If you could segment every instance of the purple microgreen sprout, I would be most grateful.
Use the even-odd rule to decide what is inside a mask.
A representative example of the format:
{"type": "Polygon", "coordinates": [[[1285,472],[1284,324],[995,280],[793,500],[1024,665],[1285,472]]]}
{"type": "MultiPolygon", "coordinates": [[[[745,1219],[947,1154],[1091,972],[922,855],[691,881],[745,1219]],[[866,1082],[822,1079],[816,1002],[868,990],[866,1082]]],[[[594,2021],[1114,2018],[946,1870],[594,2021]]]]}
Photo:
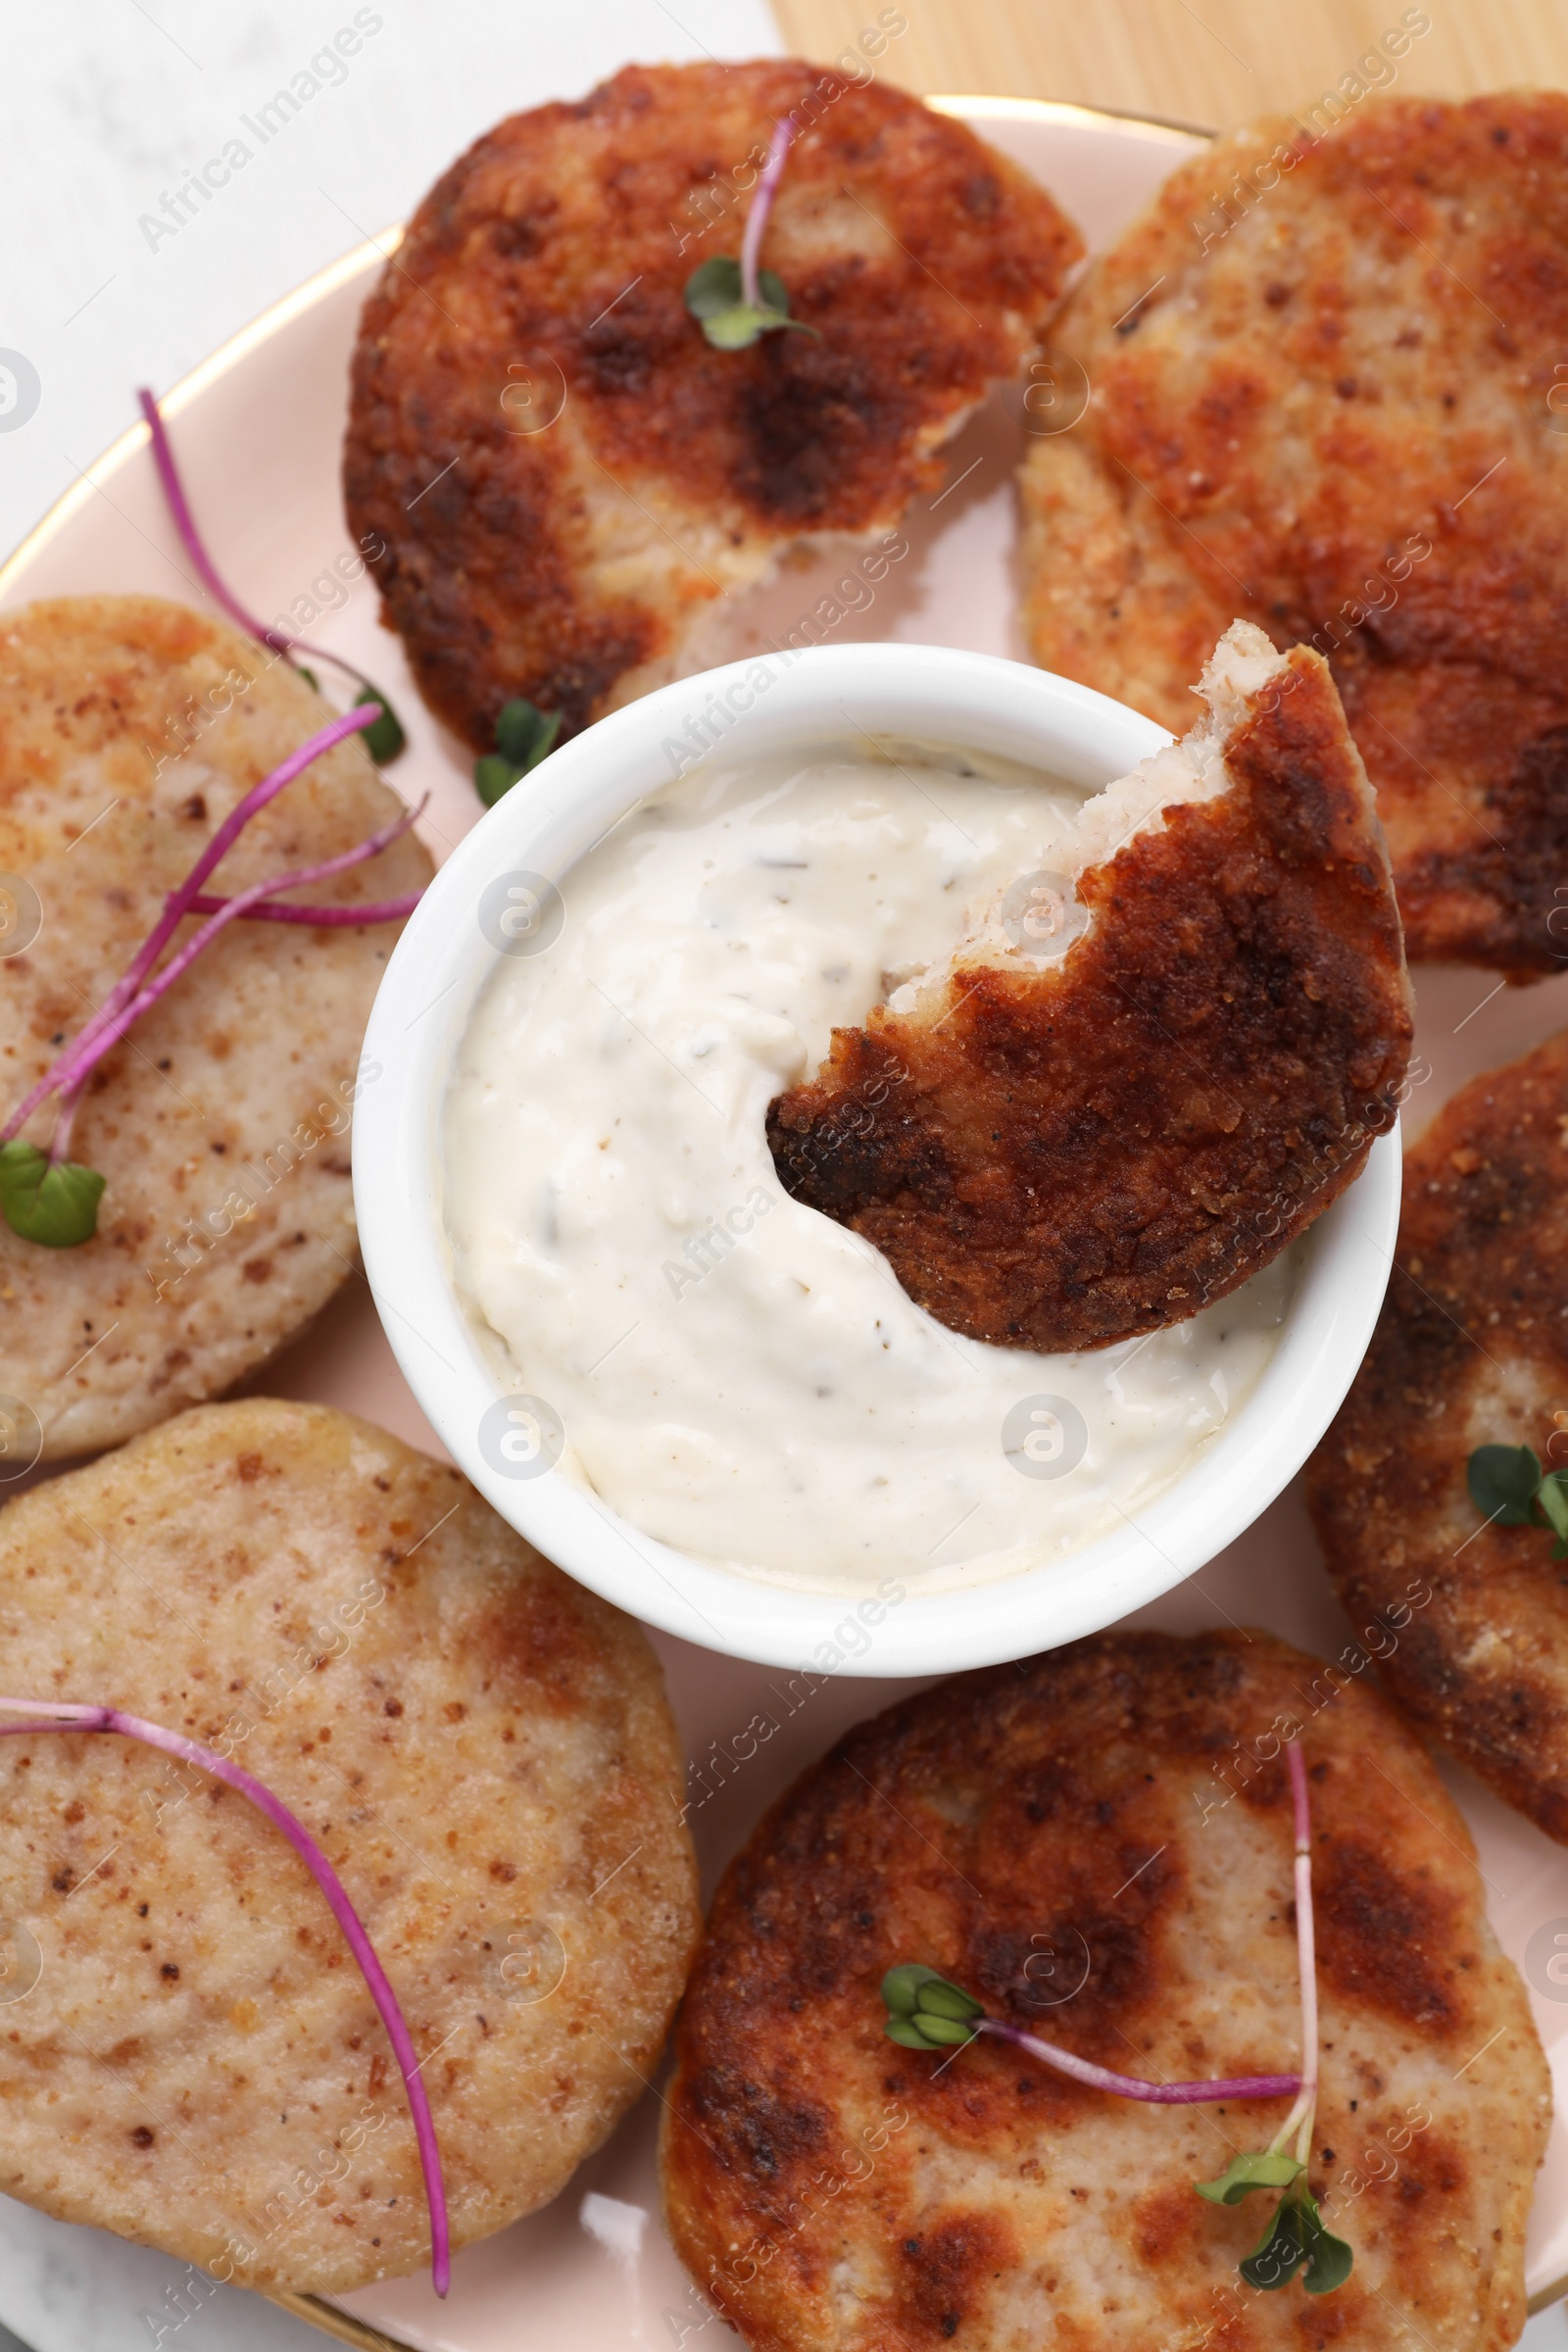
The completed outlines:
{"type": "Polygon", "coordinates": [[[700,266],[687,280],[684,299],[689,313],[701,321],[706,340],[713,348],[730,351],[748,348],[767,332],[789,328],[815,336],[818,330],[789,317],[790,298],[781,277],[759,267],[760,246],[795,127],[787,117],[775,123],[764,165],[748,213],[741,257],[718,256],[700,266]]]}
{"type": "MultiPolygon", "coordinates": [[[[417,893],[401,899],[326,906],[283,903],[270,898],[236,909],[247,920],[302,925],[315,929],[345,928],[406,919],[417,903],[417,893]]],[[[196,915],[216,914],[231,906],[232,901],[200,893],[191,903],[189,912],[196,915]]],[[[426,804],[422,801],[396,829],[399,835],[415,822],[426,804]]],[[[324,868],[302,869],[312,879],[320,879],[324,868]]],[[[277,878],[267,886],[270,891],[283,887],[283,878],[277,878]]],[[[359,845],[363,854],[369,855],[368,845],[359,845]]]]}
{"type": "Polygon", "coordinates": [[[1238,2266],[1253,2286],[1282,2287],[1299,2268],[1307,2292],[1327,2292],[1349,2276],[1352,2249],[1327,2230],[1305,2181],[1317,2097],[1318,2040],[1314,1939],[1310,1871],[1310,1814],[1305,1769],[1298,1743],[1287,1750],[1294,1801],[1295,1872],[1302,2053],[1300,2072],[1170,2082],[1151,2082],[1099,2067],[986,2012],[980,2000],[928,1966],[908,1962],[890,1969],[881,1981],[888,2037],[905,2048],[952,2053],[985,2034],[1002,2040],[1087,2086],[1147,2103],[1180,2105],[1292,2095],[1294,2106],[1267,2149],[1236,2155],[1219,2180],[1195,2184],[1200,2194],[1217,2204],[1233,2205],[1253,2188],[1280,2188],[1285,2192],[1259,2246],[1238,2266]],[[1284,2145],[1296,2133],[1294,2154],[1284,2145]]]}
{"type": "Polygon", "coordinates": [[[1297,2075],[1253,2076],[1167,2084],[1123,2075],[1095,2065],[985,2012],[979,2000],[930,1968],[905,1963],[888,1971],[882,1982],[882,1996],[889,2012],[885,2031],[890,2038],[910,2049],[956,2048],[986,2034],[1019,2048],[1077,2082],[1132,2099],[1160,2104],[1196,2104],[1230,2098],[1283,2096],[1298,2091],[1301,2079],[1297,2075]]]}
{"type": "Polygon", "coordinates": [[[1302,2168],[1296,2158],[1279,2149],[1240,2152],[1234,2155],[1223,2176],[1216,2180],[1195,2183],[1198,2193],[1212,2202],[1229,2206],[1237,2204],[1254,2187],[1286,2187],[1296,2180],[1302,2168]]]}
{"type": "Polygon", "coordinates": [[[1544,1474],[1540,1460],[1532,1447],[1490,1445],[1472,1450],[1467,1464],[1467,1484],[1472,1500],[1490,1522],[1503,1526],[1550,1526],[1556,1538],[1551,1556],[1554,1560],[1568,1557],[1568,1472],[1555,1470],[1544,1474]]]}
{"type": "Polygon", "coordinates": [[[354,733],[365,733],[376,723],[376,709],[365,703],[340,715],[300,746],[241,800],[219,827],[179,887],[167,896],[158,921],[109,997],[0,1127],[0,1212],[18,1236],[51,1247],[74,1247],[93,1237],[104,1178],[67,1157],[76,1108],[93,1068],[232,920],[240,918],[306,923],[322,928],[405,919],[417,903],[418,894],[368,905],[315,906],[284,904],[278,894],[326,880],[380,854],[413,825],[420,809],[411,809],[349,850],[308,867],[273,876],[231,898],[214,898],[200,889],[248,822],[315,760],[354,733]],[[20,1139],[20,1129],[50,1097],[58,1097],[57,1119],[48,1153],[20,1139]],[[194,914],[207,918],[155,975],[152,969],[183,920],[194,914]]]}
{"type": "MultiPolygon", "coordinates": [[[[366,725],[366,748],[378,766],[394,760],[406,746],[407,737],[386,696],[354,663],[304,638],[264,624],[241,604],[218,571],[203,542],[174,460],[172,446],[156,398],[148,388],[142,386],[136,395],[150,433],[153,458],[175,529],[201,580],[216,603],[247,634],[288,659],[297,648],[338,668],[360,684],[355,706],[375,704],[378,713],[366,725]]],[[[304,664],[290,662],[315,688],[315,676],[304,664]]]]}
{"type": "Polygon", "coordinates": [[[741,256],[741,299],[752,310],[761,309],[763,301],[759,282],[759,264],[761,242],[796,128],[788,116],[774,122],[767,155],[747,218],[741,256]]]}
{"type": "Polygon", "coordinates": [[[1195,2184],[1200,2194],[1217,2203],[1236,2204],[1253,2188],[1281,2187],[1284,2192],[1256,2247],[1238,2264],[1242,2277],[1255,2288],[1283,2288],[1299,2269],[1303,2287],[1309,2293],[1331,2292],[1349,2277],[1354,2258],[1349,2245],[1327,2230],[1307,2180],[1318,2085],[1319,2051],[1314,1927],[1311,1880],[1311,1819],[1306,1768],[1298,1740],[1286,1749],[1293,1798],[1295,1845],[1294,1867],[1302,2048],[1300,2083],[1294,2105],[1266,2149],[1237,2154],[1219,2180],[1195,2184]],[[1286,2150],[1294,2133],[1294,2153],[1286,2150]]]}
{"type": "Polygon", "coordinates": [[[450,2243],[440,2151],[417,2058],[396,1995],[361,1919],[326,1855],[297,1816],[261,1781],[229,1760],[176,1733],[115,1708],[0,1697],[0,1713],[23,1715],[26,1721],[0,1724],[0,1737],[66,1732],[117,1734],[154,1747],[212,1774],[243,1794],[279,1829],[298,1852],[326,1898],[359,1966],[391,2041],[408,2095],[430,2218],[432,2282],[437,2296],[446,2296],[450,2281],[450,2243]]]}

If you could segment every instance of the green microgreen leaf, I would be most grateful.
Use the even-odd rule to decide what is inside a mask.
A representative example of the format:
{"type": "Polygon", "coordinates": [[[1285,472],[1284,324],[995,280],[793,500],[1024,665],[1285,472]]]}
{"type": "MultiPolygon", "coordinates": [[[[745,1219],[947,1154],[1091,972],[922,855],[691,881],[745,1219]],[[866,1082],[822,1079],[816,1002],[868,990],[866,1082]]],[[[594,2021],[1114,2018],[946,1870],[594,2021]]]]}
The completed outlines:
{"type": "Polygon", "coordinates": [[[1553,1548],[1552,1558],[1559,1559],[1568,1555],[1568,1475],[1561,1471],[1546,1473],[1536,1492],[1535,1504],[1542,1520],[1551,1527],[1558,1540],[1553,1548]]]}
{"type": "MultiPolygon", "coordinates": [[[[373,761],[378,765],[388,764],[399,757],[408,744],[406,734],[384,692],[367,682],[355,699],[353,709],[374,704],[380,707],[381,716],[362,733],[361,738],[373,761]]],[[[321,691],[317,673],[303,662],[293,661],[290,666],[319,695],[321,691]]]]}
{"type": "Polygon", "coordinates": [[[40,1148],[16,1139],[0,1148],[0,1210],[11,1229],[24,1239],[49,1248],[73,1248],[92,1238],[96,1232],[97,1208],[107,1179],[91,1169],[72,1162],[52,1163],[40,1148]]]}
{"type": "Polygon", "coordinates": [[[526,699],[519,698],[507,702],[496,720],[495,737],[497,751],[526,773],[541,762],[555,746],[561,727],[562,715],[558,710],[547,714],[526,699]]]}
{"type": "Polygon", "coordinates": [[[1241,2152],[1233,2157],[1225,2173],[1217,2180],[1194,2183],[1198,2193],[1217,2204],[1234,2205],[1252,2189],[1288,2186],[1303,2169],[1299,2162],[1282,2150],[1241,2152]]]}
{"type": "Polygon", "coordinates": [[[1352,2247],[1326,2229],[1316,2200],[1301,2180],[1286,2192],[1255,2249],[1238,2265],[1241,2276],[1252,2286],[1267,2290],[1284,2287],[1299,2269],[1303,2288],[1309,2293],[1325,2293],[1340,2287],[1350,2275],[1353,2265],[1352,2247]]]}
{"type": "Polygon", "coordinates": [[[885,2031],[887,2037],[907,2048],[918,2050],[929,2050],[932,2046],[918,2028],[908,2019],[894,2017],[886,2022],[885,2031]]]}
{"type": "Polygon", "coordinates": [[[975,2029],[969,2024],[936,2014],[928,2014],[922,2011],[914,2019],[907,2021],[908,2026],[924,2037],[925,2046],[961,2046],[973,2038],[975,2029]]]}
{"type": "Polygon", "coordinates": [[[917,1964],[903,1964],[888,1971],[882,1982],[882,1994],[890,2015],[885,2030],[889,2037],[907,2048],[929,2049],[960,2046],[974,2037],[984,2013],[982,2005],[960,1987],[942,1978],[938,1972],[917,1964]]]}
{"type": "Polygon", "coordinates": [[[747,348],[766,332],[791,328],[819,340],[817,329],[773,310],[742,305],[703,321],[705,337],[712,348],[729,351],[747,348]]]}
{"type": "Polygon", "coordinates": [[[1532,1504],[1542,1479],[1541,1462],[1531,1447],[1491,1445],[1474,1449],[1468,1461],[1468,1485],[1471,1498],[1485,1517],[1502,1526],[1528,1525],[1532,1519],[1532,1504]]]}
{"type": "Polygon", "coordinates": [[[381,714],[360,737],[376,765],[387,765],[399,757],[408,744],[406,734],[387,698],[379,689],[367,685],[355,699],[355,708],[369,704],[379,704],[381,714]]]}
{"type": "Polygon", "coordinates": [[[553,751],[562,726],[562,712],[545,713],[523,697],[507,702],[497,718],[495,732],[497,752],[481,756],[474,765],[474,783],[484,806],[493,807],[524,775],[537,766],[553,751]]]}
{"type": "Polygon", "coordinates": [[[473,779],[480,799],[487,808],[494,806],[521,778],[522,768],[497,754],[480,756],[474,764],[473,779]]]}
{"type": "Polygon", "coordinates": [[[702,264],[690,274],[685,287],[685,303],[689,313],[700,320],[716,317],[740,304],[743,288],[740,260],[730,256],[716,256],[702,264]]]}
{"type": "Polygon", "coordinates": [[[918,1989],[914,2014],[921,2019],[933,2016],[956,2022],[964,2022],[984,2014],[981,2004],[961,1989],[938,1976],[918,1989]]]}
{"type": "Polygon", "coordinates": [[[902,1964],[889,1970],[882,1980],[881,1994],[891,2015],[906,2017],[913,2016],[916,2007],[918,1990],[924,1984],[942,1982],[936,1970],[917,1964],[902,1964]]]}
{"type": "Polygon", "coordinates": [[[1250,2285],[1267,2291],[1285,2287],[1306,2258],[1305,2214],[1300,2202],[1293,2199],[1282,2199],[1254,2249],[1238,2264],[1241,2277],[1250,2285]]]}
{"type": "Polygon", "coordinates": [[[1556,1537],[1552,1558],[1568,1558],[1568,1471],[1542,1472],[1540,1460],[1532,1448],[1494,1445],[1475,1448],[1469,1459],[1467,1476],[1471,1498],[1491,1522],[1503,1526],[1532,1525],[1549,1527],[1556,1537]]]}
{"type": "Polygon", "coordinates": [[[1316,2294],[1332,2291],[1342,2285],[1350,2276],[1353,2266],[1353,2250],[1348,2242],[1332,2233],[1319,2221],[1302,2275],[1302,2285],[1307,2292],[1316,2294]]]}
{"type": "Polygon", "coordinates": [[[758,271],[759,304],[745,302],[740,263],[732,257],[718,256],[700,266],[688,279],[684,297],[689,313],[701,321],[706,338],[711,347],[730,351],[748,347],[765,333],[788,327],[816,337],[817,330],[789,317],[790,301],[787,289],[777,273],[764,269],[758,271]]]}

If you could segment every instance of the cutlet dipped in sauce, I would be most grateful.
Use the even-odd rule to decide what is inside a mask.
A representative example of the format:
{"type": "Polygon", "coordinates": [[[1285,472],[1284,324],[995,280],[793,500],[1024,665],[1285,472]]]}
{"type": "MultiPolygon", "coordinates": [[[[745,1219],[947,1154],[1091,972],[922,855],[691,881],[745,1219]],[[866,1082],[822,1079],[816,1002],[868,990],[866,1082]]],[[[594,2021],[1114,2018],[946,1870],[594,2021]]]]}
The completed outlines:
{"type": "MultiPolygon", "coordinates": [[[[648,1534],[776,1582],[868,1590],[892,1568],[927,1588],[986,1580],[1077,1551],[1177,1477],[1250,1394],[1270,1356],[1296,1277],[1289,1252],[1230,1298],[1137,1344],[1049,1354],[958,1337],[913,1302],[877,1248],[786,1192],[766,1140],[768,1103],[821,1061],[833,1031],[913,981],[936,948],[961,931],[966,911],[1001,898],[1019,938],[1048,956],[1074,935],[1075,909],[1041,881],[1067,862],[1083,795],[1037,772],[930,747],[856,748],[704,765],[635,811],[564,879],[565,925],[546,954],[501,958],[464,1040],[446,1113],[444,1201],[461,1292],[529,1391],[550,1402],[566,1428],[565,1466],[648,1534]]],[[[897,1086],[869,1090],[853,1111],[861,1138],[897,1114],[897,1086]]]]}

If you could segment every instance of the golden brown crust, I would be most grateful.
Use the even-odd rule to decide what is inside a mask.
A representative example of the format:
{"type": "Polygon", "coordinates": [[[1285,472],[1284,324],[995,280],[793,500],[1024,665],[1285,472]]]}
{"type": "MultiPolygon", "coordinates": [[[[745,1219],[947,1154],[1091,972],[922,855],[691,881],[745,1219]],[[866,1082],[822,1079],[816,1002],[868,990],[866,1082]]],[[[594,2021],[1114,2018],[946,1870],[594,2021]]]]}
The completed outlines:
{"type": "Polygon", "coordinates": [[[857,88],[834,74],[790,60],[627,69],[584,98],[507,119],[457,161],[426,197],[366,309],[355,359],[344,487],[354,531],[385,538],[381,590],[430,706],[477,749],[490,750],[496,712],[514,695],[563,713],[567,733],[670,671],[692,625],[726,591],[764,576],[780,549],[806,535],[885,532],[939,470],[928,452],[1033,346],[1081,243],[1043,190],[959,124],[880,81],[857,88]],[[773,122],[793,113],[802,124],[766,233],[764,256],[818,337],[776,331],[739,354],[711,350],[683,305],[684,282],[701,262],[740,251],[747,202],[773,122]]]}
{"type": "Polygon", "coordinates": [[[1172,175],[1149,214],[1088,273],[1053,332],[1094,387],[1087,414],[1071,433],[1035,442],[1025,467],[1027,622],[1036,659],[1176,726],[1196,655],[1235,613],[1257,619],[1283,645],[1306,639],[1328,653],[1389,833],[1410,956],[1478,960],[1525,981],[1562,964],[1547,923],[1568,842],[1568,704],[1560,652],[1568,617],[1568,433],[1558,366],[1568,345],[1568,95],[1510,91],[1465,102],[1373,98],[1317,141],[1283,117],[1233,134],[1172,175]]]}
{"type": "Polygon", "coordinates": [[[1403,1210],[1395,1271],[1373,1342],[1350,1393],[1308,1467],[1308,1497],[1330,1573],[1348,1610],[1378,1614],[1413,1583],[1428,1595],[1379,1671],[1421,1726],[1550,1836],[1568,1844],[1568,1585],[1546,1530],[1486,1526],[1467,1491],[1468,1454],[1481,1444],[1530,1445],[1548,1468],[1568,1461],[1568,1031],[1514,1063],[1475,1079],[1446,1104],[1405,1159],[1403,1210]]]}
{"type": "MultiPolygon", "coordinates": [[[[98,1066],[81,1101],[71,1152],[107,1178],[94,1239],[64,1251],[25,1241],[0,1222],[0,1423],[20,1426],[9,1468],[25,1467],[40,1433],[46,1460],[110,1446],[254,1372],[318,1311],[356,1268],[349,1135],[365,1023],[400,926],[312,928],[241,921],[226,931],[98,1066]]],[[[242,796],[332,715],[300,675],[233,628],[160,598],[109,596],[42,601],[0,617],[0,870],[35,894],[37,936],[0,938],[0,1120],[22,1101],[123,972],[203,848],[242,796]]],[[[219,896],[324,859],[390,823],[403,805],[353,740],[314,763],[248,826],[208,886],[219,896]]],[[[408,835],[371,861],[297,897],[340,905],[416,894],[432,872],[424,847],[408,835]]],[[[25,1140],[47,1145],[57,1104],[44,1104],[26,1124],[25,1140]]]]}
{"type": "Polygon", "coordinates": [[[1057,965],[1028,972],[960,960],[944,993],[907,1015],[877,1007],[862,1030],[837,1030],[824,1070],[769,1106],[769,1141],[785,1188],[884,1250],[906,1292],[941,1321],[976,1339],[1047,1351],[1100,1346],[1189,1316],[1248,1279],[1310,1223],[1360,1170],[1374,1136],[1391,1122],[1412,1032],[1396,912],[1363,773],[1323,660],[1301,648],[1276,685],[1266,686],[1226,749],[1233,786],[1213,799],[1175,807],[1077,883],[1094,920],[1057,965]]]}
{"type": "Polygon", "coordinates": [[[1057,2344],[1103,2352],[1220,2341],[1240,2352],[1346,2341],[1371,2352],[1415,2340],[1454,2352],[1502,2352],[1522,2325],[1524,2226],[1549,2110],[1548,2080],[1522,1987],[1488,1928],[1470,1838],[1418,1742],[1374,1691],[1259,1633],[1108,1636],[941,1686],[854,1730],[760,1823],[720,1885],[681,2015],[662,2148],[667,2220],[681,2259],[756,2352],[908,2352],[953,2341],[986,2352],[1057,2344]],[[1291,2068],[1298,2049],[1290,1795],[1280,1741],[1294,1724],[1303,1737],[1313,1806],[1324,2073],[1310,2179],[1356,2259],[1350,2283],[1325,2298],[1249,2292],[1234,2271],[1262,2227],[1258,2198],[1231,2212],[1203,2204],[1192,2189],[1283,2122],[1283,2101],[1158,2109],[1086,2089],[995,2043],[942,2061],[886,2040],[878,1980],[892,1960],[921,1960],[972,1988],[990,2011],[1112,2070],[1164,2080],[1291,2068]]]}
{"type": "MultiPolygon", "coordinates": [[[[253,1400],[199,1408],[0,1511],[0,1642],[8,1694],[121,1706],[235,1758],[296,1811],[335,1866],[392,1982],[424,2071],[458,2246],[550,2199],[639,2092],[660,2049],[700,1926],[692,1846],[679,1813],[681,1759],[658,1666],[641,1628],[544,1562],[458,1475],[367,1424],[321,1406],[253,1400]]],[[[222,1783],[116,1736],[54,1735],[0,1740],[0,1894],[7,1951],[37,1982],[0,1984],[0,2189],[59,2218],[104,2227],[253,2287],[332,2293],[421,2268],[429,2226],[407,2101],[388,2039],[323,1896],[274,1827],[222,1783]]]]}

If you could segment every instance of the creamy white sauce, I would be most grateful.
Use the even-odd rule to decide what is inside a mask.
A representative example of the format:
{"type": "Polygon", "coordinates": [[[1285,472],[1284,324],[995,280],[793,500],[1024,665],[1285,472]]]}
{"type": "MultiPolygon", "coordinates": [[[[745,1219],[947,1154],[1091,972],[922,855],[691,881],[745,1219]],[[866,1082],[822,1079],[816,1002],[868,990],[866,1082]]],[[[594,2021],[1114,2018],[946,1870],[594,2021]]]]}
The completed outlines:
{"type": "Polygon", "coordinates": [[[851,1024],[961,936],[966,915],[1020,874],[1063,865],[1082,795],[1020,768],[920,749],[877,759],[867,754],[705,765],[633,812],[565,877],[563,932],[539,955],[500,958],[466,1030],[450,1091],[444,1132],[445,1211],[459,1288],[474,1320],[501,1340],[516,1386],[553,1406],[566,1432],[562,1466],[646,1533],[701,1557],[791,1586],[866,1591],[891,1572],[927,1590],[990,1580],[1080,1550],[1170,1485],[1248,1396],[1271,1354],[1295,1280],[1292,1253],[1191,1321],[1102,1351],[1048,1355],[967,1342],[911,1302],[879,1251],[783,1192],[764,1139],[767,1102],[821,1060],[833,1026],[851,1024]]]}

